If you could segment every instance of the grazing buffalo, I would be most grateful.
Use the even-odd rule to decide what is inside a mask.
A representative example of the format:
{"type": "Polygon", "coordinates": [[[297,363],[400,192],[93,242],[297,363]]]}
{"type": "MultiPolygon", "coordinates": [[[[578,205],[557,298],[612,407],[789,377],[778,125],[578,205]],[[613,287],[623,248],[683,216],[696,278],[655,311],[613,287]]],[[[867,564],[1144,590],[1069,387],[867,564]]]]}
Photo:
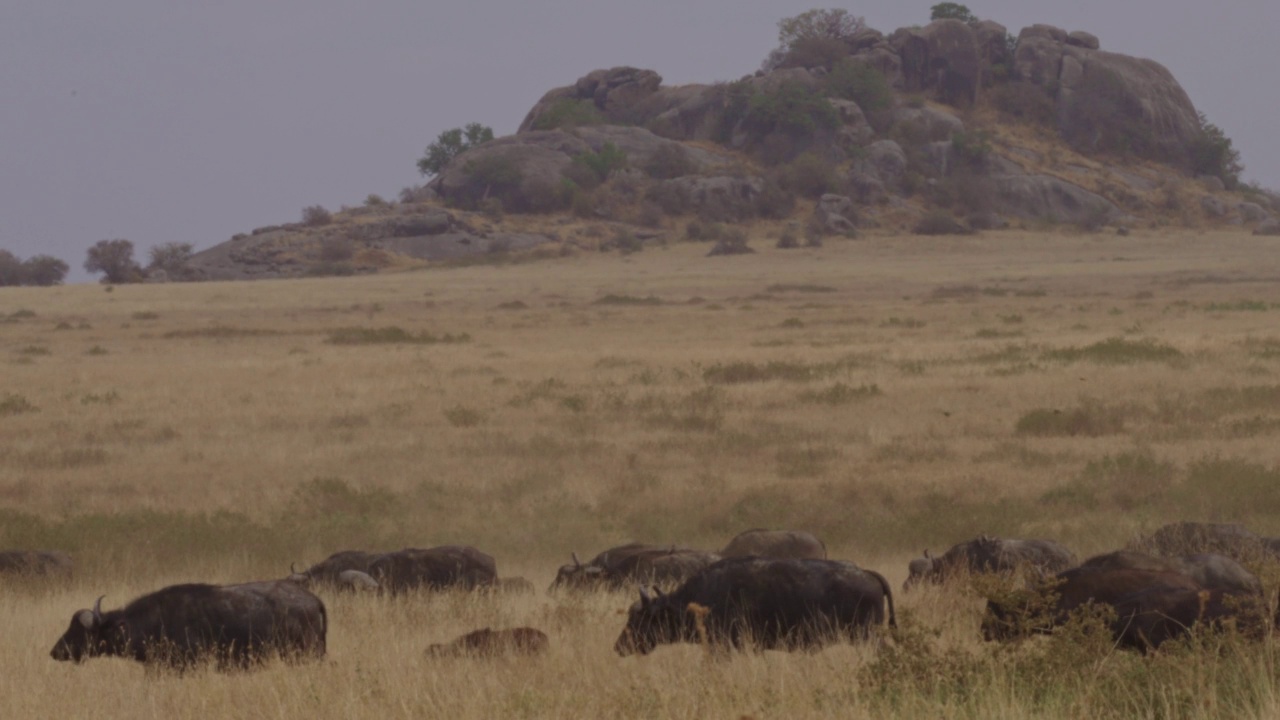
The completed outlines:
{"type": "Polygon", "coordinates": [[[628,544],[602,552],[586,564],[581,563],[574,552],[573,564],[561,566],[549,590],[570,589],[579,590],[618,589],[639,584],[652,584],[674,587],[719,559],[716,554],[683,547],[628,544]]]}
{"type": "Polygon", "coordinates": [[[12,575],[30,577],[40,577],[63,580],[71,578],[73,562],[68,553],[57,551],[17,550],[0,551],[0,575],[12,575]]]}
{"type": "Polygon", "coordinates": [[[380,584],[371,576],[367,573],[357,570],[345,570],[339,573],[337,587],[341,589],[348,590],[354,592],[368,592],[380,590],[380,584]]]}
{"type": "Polygon", "coordinates": [[[1028,569],[1043,575],[1065,570],[1076,563],[1076,555],[1060,544],[1050,540],[997,538],[981,535],[976,539],[955,545],[941,557],[932,557],[926,549],[923,557],[910,562],[908,579],[904,582],[904,590],[922,581],[940,583],[959,575],[972,573],[1013,572],[1028,569]]]}
{"type": "Polygon", "coordinates": [[[1181,572],[1191,577],[1202,588],[1237,595],[1262,595],[1262,584],[1255,575],[1233,559],[1223,555],[1209,553],[1166,557],[1159,557],[1131,550],[1121,550],[1091,558],[1082,563],[1082,568],[1109,569],[1133,569],[1160,572],[1181,572]]]}
{"type": "Polygon", "coordinates": [[[1248,637],[1259,638],[1266,634],[1268,627],[1267,614],[1260,599],[1243,597],[1216,589],[1193,589],[1158,586],[1133,593],[1118,600],[1114,605],[1117,617],[1112,624],[1112,632],[1119,645],[1137,649],[1145,653],[1158,648],[1164,642],[1185,636],[1197,625],[1218,629],[1229,620],[1234,621],[1238,630],[1248,637]]]}
{"type": "Polygon", "coordinates": [[[703,641],[714,647],[794,650],[821,647],[842,638],[852,640],[866,638],[885,621],[887,604],[889,626],[896,625],[890,588],[882,576],[847,562],[811,559],[775,559],[748,557],[721,560],[700,572],[668,595],[658,591],[655,597],[642,588],[639,601],[631,607],[626,625],[614,647],[620,655],[647,654],[660,644],[703,641]]]}
{"type": "Polygon", "coordinates": [[[425,652],[429,657],[494,657],[506,655],[524,655],[528,656],[545,654],[549,648],[549,637],[542,631],[528,627],[494,630],[486,628],[463,635],[448,643],[430,645],[425,652]]]}
{"type": "Polygon", "coordinates": [[[1072,612],[1090,603],[1114,607],[1118,601],[1133,594],[1158,588],[1199,591],[1204,588],[1183,572],[1125,568],[1078,567],[1061,572],[1031,590],[1017,591],[1004,598],[993,598],[988,601],[982,625],[983,637],[988,640],[1010,640],[1032,633],[1047,633],[1068,620],[1072,612]]]}
{"type": "Polygon", "coordinates": [[[724,558],[751,556],[785,559],[800,559],[804,558],[827,559],[826,545],[811,533],[800,531],[753,529],[739,534],[728,543],[718,554],[724,558]]]}
{"type": "Polygon", "coordinates": [[[450,545],[424,549],[411,548],[384,554],[370,564],[369,574],[383,589],[395,594],[420,588],[435,590],[458,588],[470,590],[491,586],[497,581],[496,563],[493,557],[469,546],[450,545]]]}
{"type": "Polygon", "coordinates": [[[1166,525],[1158,529],[1150,535],[1130,542],[1130,549],[1141,551],[1156,555],[1169,556],[1203,553],[1221,554],[1239,560],[1256,558],[1266,551],[1263,539],[1240,524],[1221,524],[1184,521],[1166,525]]]}
{"type": "Polygon", "coordinates": [[[302,572],[292,571],[288,579],[298,582],[342,589],[354,589],[347,581],[343,581],[343,572],[356,571],[367,575],[373,562],[383,555],[379,553],[372,553],[361,551],[340,551],[302,572]]]}
{"type": "Polygon", "coordinates": [[[92,610],[80,610],[74,614],[69,627],[50,652],[54,660],[79,662],[98,655],[130,658],[144,663],[181,669],[209,660],[221,668],[245,667],[275,655],[291,661],[322,658],[326,650],[327,616],[323,602],[299,584],[285,580],[221,586],[192,584],[170,586],[134,600],[122,609],[102,613],[100,597],[92,610]]]}

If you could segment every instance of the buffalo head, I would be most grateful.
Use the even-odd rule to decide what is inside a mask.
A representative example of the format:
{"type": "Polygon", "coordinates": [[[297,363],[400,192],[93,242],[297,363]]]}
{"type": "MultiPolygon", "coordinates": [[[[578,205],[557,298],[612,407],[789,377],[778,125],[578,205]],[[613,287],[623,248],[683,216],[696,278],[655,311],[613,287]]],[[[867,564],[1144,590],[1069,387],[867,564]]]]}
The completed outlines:
{"type": "Polygon", "coordinates": [[[652,596],[647,588],[641,587],[639,600],[630,607],[627,623],[615,644],[615,651],[623,657],[634,653],[647,654],[660,644],[678,642],[687,638],[689,621],[687,609],[654,586],[652,596]]]}
{"type": "Polygon", "coordinates": [[[77,611],[73,616],[68,629],[56,643],[50,654],[52,658],[58,661],[73,661],[78,663],[89,657],[101,654],[110,654],[113,629],[110,622],[104,619],[101,609],[102,596],[98,598],[92,610],[86,609],[77,611]]]}

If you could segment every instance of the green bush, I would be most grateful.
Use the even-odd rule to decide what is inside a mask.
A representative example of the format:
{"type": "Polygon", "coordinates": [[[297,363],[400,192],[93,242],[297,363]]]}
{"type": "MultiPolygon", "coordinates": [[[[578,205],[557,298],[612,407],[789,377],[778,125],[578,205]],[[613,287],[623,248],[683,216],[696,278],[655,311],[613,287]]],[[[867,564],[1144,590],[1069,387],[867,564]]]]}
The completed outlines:
{"type": "Polygon", "coordinates": [[[494,139],[494,134],[491,128],[473,122],[462,128],[455,128],[442,132],[435,141],[429,145],[423,157],[418,160],[417,165],[421,175],[435,175],[440,173],[455,157],[468,150],[494,139]]]}
{"type": "Polygon", "coordinates": [[[553,102],[551,106],[533,121],[532,130],[546,130],[603,124],[606,120],[592,101],[569,98],[563,98],[553,102]]]}
{"type": "Polygon", "coordinates": [[[866,63],[852,58],[846,58],[839,61],[825,79],[825,90],[831,96],[853,101],[865,112],[871,113],[887,109],[891,106],[893,97],[889,83],[880,71],[866,63]]]}
{"type": "Polygon", "coordinates": [[[1232,142],[1218,126],[1208,122],[1204,113],[1198,115],[1200,131],[1190,144],[1189,148],[1191,168],[1196,174],[1210,175],[1220,178],[1228,190],[1235,190],[1240,185],[1240,173],[1245,169],[1240,160],[1240,152],[1233,147],[1232,142]]]}
{"type": "Polygon", "coordinates": [[[750,99],[744,121],[745,128],[757,138],[777,132],[795,137],[805,137],[820,129],[834,129],[840,123],[837,111],[820,93],[798,82],[783,82],[772,91],[755,93],[750,99]]]}
{"type": "Polygon", "coordinates": [[[651,177],[658,179],[671,179],[693,174],[696,169],[692,160],[685,149],[677,143],[663,144],[653,153],[645,164],[644,171],[651,177]]]}
{"type": "Polygon", "coordinates": [[[930,19],[933,21],[945,19],[954,19],[969,23],[977,22],[978,18],[965,5],[952,2],[945,2],[932,5],[930,19]]]}
{"type": "Polygon", "coordinates": [[[332,214],[320,204],[309,206],[304,208],[302,212],[302,223],[309,227],[314,227],[327,225],[332,222],[332,214]]]}
{"type": "Polygon", "coordinates": [[[584,189],[591,190],[606,181],[612,172],[627,167],[627,154],[611,142],[606,142],[597,153],[589,151],[576,155],[564,175],[584,189]]]}
{"type": "Polygon", "coordinates": [[[839,183],[835,164],[825,157],[807,151],[779,170],[778,177],[782,187],[804,197],[815,198],[827,193],[835,191],[839,183]]]}

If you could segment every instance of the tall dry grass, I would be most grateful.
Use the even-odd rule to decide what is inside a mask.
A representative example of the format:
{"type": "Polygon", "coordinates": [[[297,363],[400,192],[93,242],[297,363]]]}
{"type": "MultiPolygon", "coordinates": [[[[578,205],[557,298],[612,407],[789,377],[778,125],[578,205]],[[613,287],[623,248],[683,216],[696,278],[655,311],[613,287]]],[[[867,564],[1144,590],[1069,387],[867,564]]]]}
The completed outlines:
{"type": "Polygon", "coordinates": [[[1228,233],[1199,235],[884,238],[716,260],[688,245],[618,257],[577,256],[534,264],[458,268],[387,276],[261,283],[0,289],[0,547],[64,548],[79,561],[71,587],[0,587],[0,703],[9,717],[96,716],[590,717],[613,716],[1267,717],[1278,714],[1273,647],[1237,642],[1146,659],[1062,638],[1015,648],[987,648],[976,639],[982,599],[964,587],[898,597],[905,629],[887,646],[709,659],[695,647],[665,648],[646,658],[618,659],[611,651],[630,597],[329,599],[332,628],[327,662],[244,674],[155,677],[122,660],[67,667],[46,656],[74,611],[106,592],[108,608],[173,581],[231,582],[278,575],[340,549],[471,543],[498,556],[500,574],[525,575],[544,588],[572,550],[582,554],[630,540],[718,547],[747,526],[806,528],[825,538],[832,554],[884,572],[897,587],[911,557],[982,533],[1055,538],[1087,556],[1175,518],[1236,521],[1280,535],[1278,257],[1261,238],[1228,233]],[[537,625],[553,637],[550,657],[517,661],[427,661],[421,650],[478,626],[537,625]]]}

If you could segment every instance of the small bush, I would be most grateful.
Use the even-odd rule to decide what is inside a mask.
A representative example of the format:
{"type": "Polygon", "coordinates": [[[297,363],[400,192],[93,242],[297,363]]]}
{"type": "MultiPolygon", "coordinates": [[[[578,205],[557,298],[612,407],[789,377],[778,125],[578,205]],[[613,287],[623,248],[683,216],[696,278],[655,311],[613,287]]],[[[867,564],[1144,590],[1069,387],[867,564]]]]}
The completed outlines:
{"type": "Polygon", "coordinates": [[[549,108],[536,118],[532,125],[533,130],[550,130],[560,128],[568,128],[603,124],[606,120],[591,100],[581,100],[570,98],[563,98],[553,102],[549,108]]]}
{"type": "Polygon", "coordinates": [[[1117,337],[1104,340],[1082,347],[1069,347],[1049,351],[1044,354],[1045,359],[1067,362],[1087,361],[1102,364],[1123,365],[1144,362],[1177,362],[1184,358],[1183,353],[1176,348],[1152,339],[1145,339],[1135,341],[1117,337]]]}
{"type": "Polygon", "coordinates": [[[307,226],[314,227],[327,225],[332,222],[332,215],[327,209],[320,205],[312,205],[304,208],[302,212],[302,223],[307,226]]]}
{"type": "Polygon", "coordinates": [[[855,387],[842,383],[837,383],[823,390],[807,391],[800,394],[798,398],[801,402],[830,405],[840,405],[881,395],[881,391],[876,384],[862,385],[855,387]]]}
{"type": "Polygon", "coordinates": [[[364,206],[368,208],[382,208],[388,205],[387,201],[378,194],[368,194],[364,202],[364,206]]]}
{"type": "Polygon", "coordinates": [[[932,236],[941,235],[962,235],[969,234],[970,230],[955,219],[948,211],[937,209],[925,214],[912,230],[915,234],[932,236]]]}
{"type": "Polygon", "coordinates": [[[835,165],[830,160],[812,152],[806,152],[779,170],[777,174],[783,187],[799,195],[810,198],[816,198],[822,195],[836,190],[839,182],[835,165]]]}
{"type": "Polygon", "coordinates": [[[824,82],[827,93],[831,96],[853,101],[866,113],[872,113],[888,109],[892,103],[893,96],[889,83],[880,71],[864,62],[853,58],[846,58],[839,61],[827,76],[824,82]]]}
{"type": "Polygon", "coordinates": [[[1057,409],[1038,409],[1027,412],[1019,418],[1015,425],[1015,433],[1019,435],[1040,437],[1059,436],[1079,436],[1094,437],[1118,434],[1124,432],[1125,412],[1122,408],[1105,406],[1092,402],[1086,402],[1076,409],[1064,411],[1057,409]]]}
{"type": "Polygon", "coordinates": [[[644,297],[639,297],[627,295],[607,294],[592,302],[596,305],[631,306],[653,306],[662,305],[663,301],[659,298],[652,295],[644,297]]]}
{"type": "Polygon", "coordinates": [[[335,329],[328,334],[327,342],[336,345],[395,344],[447,344],[468,342],[471,338],[467,333],[437,335],[428,332],[412,333],[397,326],[389,326],[378,328],[363,328],[355,327],[335,329]]]}
{"type": "Polygon", "coordinates": [[[685,149],[679,143],[670,143],[661,146],[651,154],[649,159],[644,166],[644,171],[651,177],[658,179],[672,179],[689,175],[694,173],[696,169],[694,163],[685,149]]]}
{"type": "Polygon", "coordinates": [[[761,190],[756,196],[754,202],[756,212],[762,217],[772,219],[784,219],[790,216],[794,210],[796,202],[796,197],[794,192],[772,178],[766,178],[761,190]]]}
{"type": "Polygon", "coordinates": [[[9,393],[5,393],[0,399],[0,417],[9,416],[38,411],[40,409],[34,405],[24,395],[9,393]]]}
{"type": "Polygon", "coordinates": [[[756,252],[748,244],[748,239],[744,230],[734,228],[727,231],[718,239],[707,256],[715,256],[747,254],[756,252]]]}
{"type": "Polygon", "coordinates": [[[783,231],[776,244],[777,249],[794,249],[800,247],[800,242],[794,230],[789,228],[783,231]]]}
{"type": "Polygon", "coordinates": [[[327,237],[320,241],[319,258],[324,262],[335,263],[351,259],[354,255],[354,246],[346,237],[327,237]]]}
{"type": "Polygon", "coordinates": [[[485,418],[481,412],[461,405],[444,410],[444,415],[449,424],[455,427],[464,428],[468,428],[477,426],[483,422],[485,418]]]}

